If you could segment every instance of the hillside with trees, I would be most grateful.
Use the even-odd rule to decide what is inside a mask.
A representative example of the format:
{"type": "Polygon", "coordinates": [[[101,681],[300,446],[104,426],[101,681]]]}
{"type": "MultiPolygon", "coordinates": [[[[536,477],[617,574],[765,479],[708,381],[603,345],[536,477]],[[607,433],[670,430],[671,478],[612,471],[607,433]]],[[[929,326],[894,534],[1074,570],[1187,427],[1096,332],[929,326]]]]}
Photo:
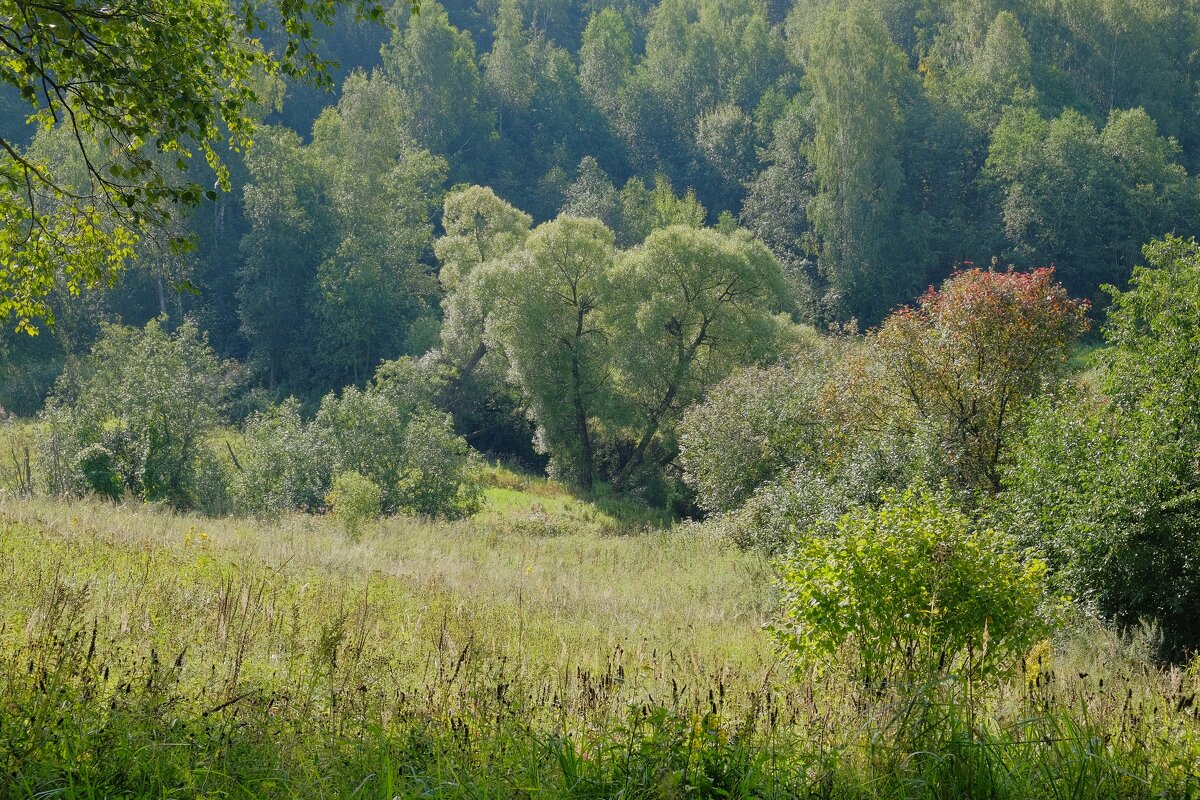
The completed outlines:
{"type": "Polygon", "coordinates": [[[387,8],[391,29],[341,10],[313,30],[312,60],[337,63],[326,72],[329,95],[281,71],[272,84],[245,84],[244,112],[263,120],[248,151],[213,140],[220,174],[206,176],[202,158],[185,159],[181,184],[165,157],[124,165],[97,146],[75,147],[73,126],[20,126],[27,107],[16,92],[5,93],[5,141],[31,165],[51,164],[64,191],[115,168],[112,205],[141,215],[97,224],[93,245],[115,242],[115,261],[75,267],[36,287],[8,275],[5,335],[3,407],[28,415],[41,405],[57,368],[86,353],[104,321],[141,326],[155,316],[196,319],[219,355],[247,363],[253,382],[278,399],[292,394],[309,402],[348,383],[363,386],[380,361],[423,354],[438,343],[446,312],[445,261],[435,253],[447,195],[462,184],[487,187],[538,225],[564,215],[598,218],[612,231],[617,249],[639,246],[654,229],[673,223],[746,228],[778,260],[791,294],[781,309],[821,328],[853,320],[866,329],[965,265],[1053,266],[1070,292],[1104,310],[1103,284],[1124,285],[1148,241],[1170,233],[1186,238],[1195,232],[1200,126],[1195,120],[1197,14],[1183,3],[1073,0],[864,0],[783,4],[705,0],[595,5],[480,1],[387,8]],[[166,196],[198,203],[157,234],[133,231],[138,219],[158,219],[166,196]],[[141,174],[154,175],[160,187],[143,197],[128,190],[141,174]],[[111,280],[116,284],[76,299],[71,288],[111,280]],[[23,320],[45,331],[36,341],[13,331],[23,320]],[[195,245],[183,251],[168,245],[181,236],[195,245]]]}
{"type": "Polygon", "coordinates": [[[892,798],[1190,798],[1200,785],[1200,35],[1200,10],[1181,0],[391,0],[121,0],[0,0],[0,797],[35,797],[892,798]]]}

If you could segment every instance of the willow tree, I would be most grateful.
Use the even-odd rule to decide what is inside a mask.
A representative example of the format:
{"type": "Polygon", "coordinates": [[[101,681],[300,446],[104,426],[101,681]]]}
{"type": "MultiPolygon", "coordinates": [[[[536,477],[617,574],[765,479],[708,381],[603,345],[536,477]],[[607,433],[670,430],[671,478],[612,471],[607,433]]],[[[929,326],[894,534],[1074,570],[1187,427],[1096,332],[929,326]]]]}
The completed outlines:
{"type": "Polygon", "coordinates": [[[518,386],[537,425],[540,448],[550,454],[555,469],[589,490],[593,484],[594,440],[591,420],[605,403],[610,389],[611,341],[602,320],[610,295],[609,277],[614,261],[613,233],[598,220],[562,216],[535,229],[521,250],[489,267],[489,284],[496,303],[488,325],[488,339],[504,350],[510,365],[510,379],[518,386]]]}
{"type": "Polygon", "coordinates": [[[439,279],[444,293],[443,306],[444,318],[441,336],[441,356],[459,370],[460,378],[469,375],[486,355],[487,347],[484,338],[485,324],[491,310],[490,299],[481,291],[479,267],[521,246],[529,234],[532,218],[498,197],[490,188],[472,186],[453,191],[445,197],[442,222],[445,233],[435,244],[434,249],[441,265],[439,279]]]}
{"type": "Polygon", "coordinates": [[[626,253],[614,268],[612,281],[615,298],[609,316],[613,339],[621,343],[614,353],[616,388],[626,402],[634,441],[615,478],[618,484],[625,482],[642,460],[651,442],[709,387],[739,367],[755,362],[768,353],[776,339],[773,312],[785,303],[787,294],[780,265],[767,248],[742,229],[726,234],[716,230],[676,225],[653,232],[642,246],[626,253]]]}

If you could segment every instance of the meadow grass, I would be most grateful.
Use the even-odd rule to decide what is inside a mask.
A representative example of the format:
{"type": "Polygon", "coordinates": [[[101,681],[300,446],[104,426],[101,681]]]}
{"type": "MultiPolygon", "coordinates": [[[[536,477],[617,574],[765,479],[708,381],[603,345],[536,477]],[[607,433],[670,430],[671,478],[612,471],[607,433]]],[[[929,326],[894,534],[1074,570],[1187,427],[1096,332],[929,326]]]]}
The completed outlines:
{"type": "Polygon", "coordinates": [[[6,419],[0,414],[0,499],[7,493],[29,493],[36,478],[38,424],[29,420],[6,419]]]}
{"type": "Polygon", "coordinates": [[[7,498],[0,507],[0,797],[480,798],[495,797],[1034,797],[1195,797],[1200,760],[1194,671],[1156,667],[1117,636],[1091,625],[1037,651],[1000,686],[973,687],[946,680],[895,691],[865,690],[832,662],[821,679],[795,677],[761,629],[772,607],[770,567],[761,557],[732,549],[694,525],[646,533],[637,513],[598,508],[543,480],[491,476],[483,513],[453,524],[398,518],[379,521],[352,542],[326,517],[297,516],[271,521],[203,519],[142,506],[7,498]]]}

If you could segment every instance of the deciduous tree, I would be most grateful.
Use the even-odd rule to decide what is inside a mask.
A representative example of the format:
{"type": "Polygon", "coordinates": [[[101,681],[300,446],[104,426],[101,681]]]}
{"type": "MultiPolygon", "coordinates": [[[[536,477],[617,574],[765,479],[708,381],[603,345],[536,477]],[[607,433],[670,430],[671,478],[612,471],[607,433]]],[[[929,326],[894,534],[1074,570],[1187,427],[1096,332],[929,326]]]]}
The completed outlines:
{"type": "MultiPolygon", "coordinates": [[[[315,23],[329,22],[342,3],[337,0],[276,0],[265,3],[231,3],[226,0],[136,0],[113,5],[51,1],[5,0],[0,5],[0,83],[18,88],[28,111],[43,126],[64,125],[71,131],[87,171],[82,181],[65,181],[58,167],[22,152],[15,143],[0,138],[0,207],[5,221],[0,230],[0,317],[33,331],[33,319],[49,315],[46,299],[59,276],[73,290],[112,282],[120,274],[141,231],[171,219],[179,207],[197,206],[208,189],[184,174],[195,150],[215,169],[218,184],[228,188],[228,174],[220,155],[225,140],[237,147],[250,145],[266,76],[321,74],[324,66],[309,46],[315,23]],[[255,38],[270,19],[285,33],[282,50],[272,53],[255,38]]],[[[383,7],[374,0],[354,0],[350,4],[360,16],[382,19],[383,7]]]]}
{"type": "Polygon", "coordinates": [[[699,398],[704,388],[768,353],[775,344],[775,320],[771,313],[788,301],[779,264],[767,249],[744,230],[725,235],[714,230],[676,225],[653,232],[643,245],[620,258],[612,276],[616,295],[610,316],[615,339],[618,388],[632,409],[633,444],[618,471],[618,484],[628,477],[657,435],[672,427],[682,410],[699,398]]]}
{"type": "Polygon", "coordinates": [[[489,340],[502,349],[509,361],[511,378],[520,388],[536,421],[542,446],[551,456],[554,467],[587,490],[592,486],[595,445],[591,422],[611,390],[611,343],[602,321],[610,301],[610,274],[614,260],[613,233],[598,220],[561,217],[534,230],[520,251],[491,265],[489,280],[497,299],[488,324],[489,340]]]}
{"type": "Polygon", "coordinates": [[[956,274],[939,289],[930,289],[915,307],[906,307],[888,317],[877,335],[883,363],[919,416],[935,424],[946,456],[956,467],[966,484],[1001,490],[1001,466],[1009,445],[1021,427],[1028,402],[1059,377],[1077,338],[1087,329],[1086,304],[1071,300],[1066,290],[1054,281],[1054,270],[1046,268],[1029,273],[968,270],[956,274]]]}

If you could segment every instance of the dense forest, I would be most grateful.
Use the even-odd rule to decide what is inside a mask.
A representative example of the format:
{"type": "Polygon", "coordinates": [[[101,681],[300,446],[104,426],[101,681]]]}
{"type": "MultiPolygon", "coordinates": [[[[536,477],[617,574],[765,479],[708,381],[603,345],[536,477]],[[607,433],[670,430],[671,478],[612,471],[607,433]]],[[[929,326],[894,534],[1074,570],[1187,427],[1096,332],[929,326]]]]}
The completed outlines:
{"type": "MultiPolygon", "coordinates": [[[[262,91],[265,122],[249,152],[227,154],[231,188],[158,236],[142,237],[129,270],[113,288],[76,297],[62,289],[48,298],[57,324],[36,338],[16,334],[11,319],[0,343],[0,406],[22,415],[37,411],[58,372],[87,351],[106,320],[138,326],[163,314],[171,327],[193,318],[219,355],[246,363],[248,382],[276,400],[293,395],[311,404],[328,391],[365,383],[379,362],[437,346],[456,269],[433,245],[448,230],[443,201],[456,185],[482,185],[539,224],[565,214],[600,219],[620,250],[640,245],[652,230],[671,223],[747,229],[779,260],[788,291],[773,308],[823,328],[853,320],[866,329],[963,265],[1053,266],[1068,289],[1103,313],[1103,283],[1124,284],[1147,241],[1167,233],[1190,236],[1197,220],[1197,15],[1187,3],[1128,0],[869,0],[764,4],[750,0],[673,0],[659,4],[530,2],[431,3],[414,15],[404,2],[391,11],[391,27],[344,17],[320,31],[322,55],[340,64],[333,94],[293,80],[262,91]],[[166,240],[192,233],[196,249],[178,254],[166,240]]],[[[75,158],[66,132],[22,126],[21,98],[7,89],[1,97],[3,136],[56,163],[75,158]]],[[[476,438],[485,449],[511,446],[476,438]]]]}

